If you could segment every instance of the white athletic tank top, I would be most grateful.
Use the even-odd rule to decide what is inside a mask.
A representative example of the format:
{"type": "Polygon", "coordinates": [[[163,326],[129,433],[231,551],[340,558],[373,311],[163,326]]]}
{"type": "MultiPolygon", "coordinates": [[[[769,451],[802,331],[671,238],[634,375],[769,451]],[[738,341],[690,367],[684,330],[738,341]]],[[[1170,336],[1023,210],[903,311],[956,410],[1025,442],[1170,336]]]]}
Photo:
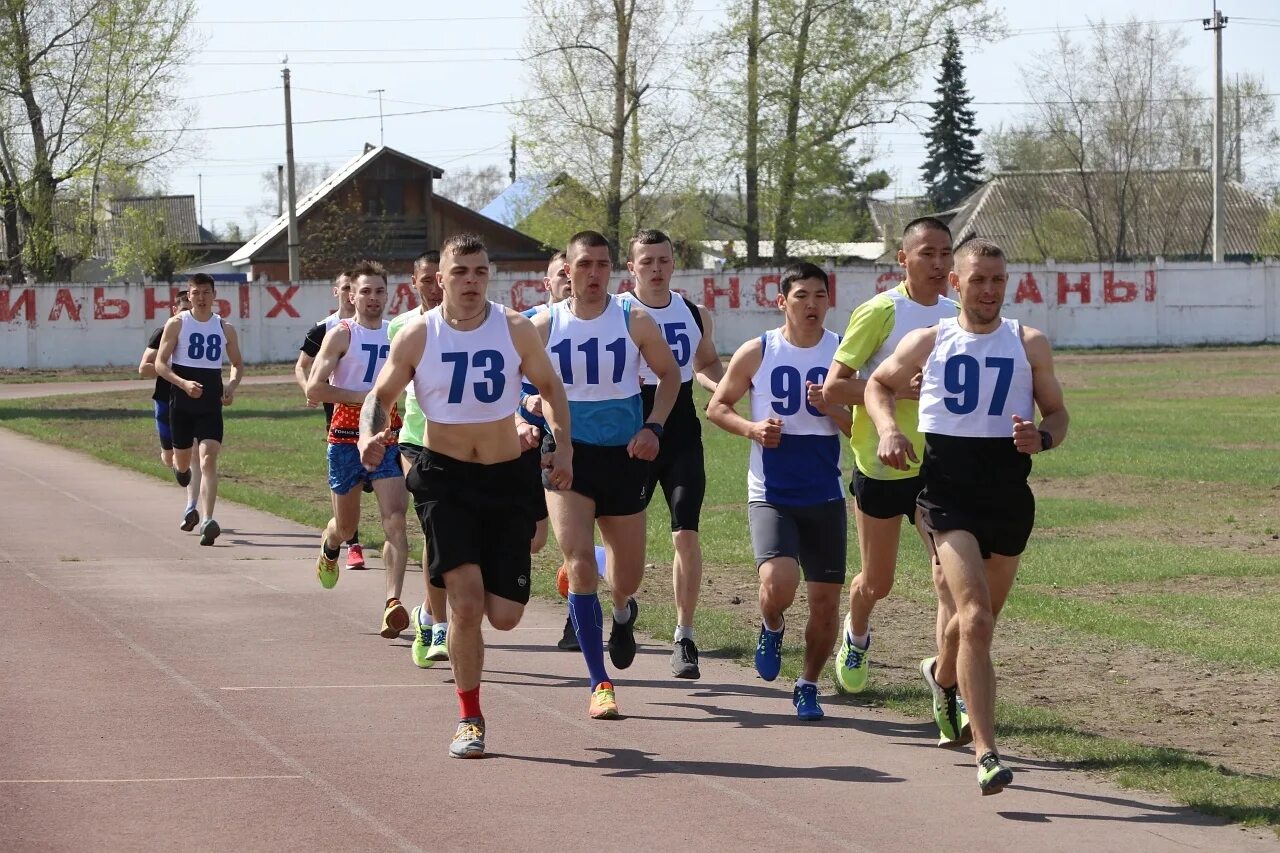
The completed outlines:
{"type": "Polygon", "coordinates": [[[424,314],[427,332],[423,355],[415,370],[413,384],[414,395],[428,422],[456,424],[487,423],[513,416],[518,406],[521,389],[521,359],[512,341],[506,310],[500,303],[489,302],[489,316],[478,328],[462,332],[451,327],[438,305],[424,314]]]}
{"type": "Polygon", "coordinates": [[[573,299],[565,300],[551,307],[551,322],[547,347],[552,364],[564,385],[570,402],[596,402],[627,399],[640,394],[639,351],[630,335],[626,313],[627,309],[617,297],[611,295],[602,314],[591,320],[578,319],[570,310],[573,299]]]}
{"type": "MultiPolygon", "coordinates": [[[[680,368],[681,383],[693,380],[693,358],[702,337],[702,333],[686,301],[679,293],[671,292],[668,306],[661,308],[652,307],[643,302],[632,291],[620,296],[621,300],[641,305],[659,326],[680,368]]],[[[657,385],[658,377],[641,358],[639,371],[642,383],[648,385],[657,385]]]]}
{"type": "Polygon", "coordinates": [[[334,312],[326,316],[319,322],[325,325],[327,331],[332,329],[341,319],[338,313],[334,312]]]}
{"type": "Polygon", "coordinates": [[[959,304],[948,297],[940,297],[934,305],[926,306],[914,301],[908,296],[894,289],[883,294],[893,301],[894,321],[888,337],[857,373],[862,380],[868,379],[877,367],[892,354],[903,338],[912,331],[933,326],[945,319],[954,319],[959,313],[959,304]]]}
{"type": "Polygon", "coordinates": [[[192,316],[190,311],[183,311],[178,315],[181,319],[181,328],[178,340],[170,360],[170,365],[181,365],[189,367],[221,370],[225,348],[225,334],[220,316],[215,312],[208,321],[199,322],[192,316]]]}
{"type": "Polygon", "coordinates": [[[351,338],[345,354],[340,358],[329,383],[344,390],[366,392],[372,389],[377,376],[389,354],[388,321],[383,319],[378,329],[368,329],[352,317],[334,324],[348,329],[351,338]]]}
{"type": "Polygon", "coordinates": [[[924,367],[919,404],[919,428],[921,432],[961,437],[988,438],[1011,437],[1013,425],[1012,415],[1016,414],[1026,420],[1034,420],[1034,402],[1031,370],[1021,337],[1019,320],[1004,318],[997,329],[987,334],[974,334],[963,330],[955,317],[938,322],[936,342],[924,367]]]}
{"type": "Polygon", "coordinates": [[[840,337],[827,329],[818,345],[811,347],[798,347],[786,341],[780,328],[762,334],[763,356],[750,388],[751,421],[779,418],[783,421],[781,442],[777,448],[766,448],[752,441],[748,473],[748,500],[789,505],[810,505],[843,498],[841,482],[839,428],[831,418],[809,407],[807,400],[806,380],[821,386],[840,343],[840,337]]]}

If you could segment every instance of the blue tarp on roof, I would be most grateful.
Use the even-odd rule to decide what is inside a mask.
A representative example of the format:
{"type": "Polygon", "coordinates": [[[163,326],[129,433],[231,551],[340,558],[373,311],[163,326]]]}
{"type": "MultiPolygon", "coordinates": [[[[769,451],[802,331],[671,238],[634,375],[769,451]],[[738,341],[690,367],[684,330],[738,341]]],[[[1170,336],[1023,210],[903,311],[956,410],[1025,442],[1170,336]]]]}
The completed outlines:
{"type": "Polygon", "coordinates": [[[522,177],[509,186],[497,197],[480,210],[480,214],[510,227],[514,228],[519,220],[533,212],[550,195],[551,189],[548,185],[548,180],[543,176],[522,177]]]}

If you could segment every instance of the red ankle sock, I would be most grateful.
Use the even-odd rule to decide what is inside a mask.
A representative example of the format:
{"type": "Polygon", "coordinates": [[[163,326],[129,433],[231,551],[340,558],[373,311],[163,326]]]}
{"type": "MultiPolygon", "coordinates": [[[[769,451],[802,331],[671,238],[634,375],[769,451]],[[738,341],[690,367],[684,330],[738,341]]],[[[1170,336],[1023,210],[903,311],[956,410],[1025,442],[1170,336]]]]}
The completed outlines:
{"type": "Polygon", "coordinates": [[[477,687],[469,691],[457,690],[457,694],[460,708],[460,716],[463,718],[482,718],[479,695],[481,687],[477,687]]]}

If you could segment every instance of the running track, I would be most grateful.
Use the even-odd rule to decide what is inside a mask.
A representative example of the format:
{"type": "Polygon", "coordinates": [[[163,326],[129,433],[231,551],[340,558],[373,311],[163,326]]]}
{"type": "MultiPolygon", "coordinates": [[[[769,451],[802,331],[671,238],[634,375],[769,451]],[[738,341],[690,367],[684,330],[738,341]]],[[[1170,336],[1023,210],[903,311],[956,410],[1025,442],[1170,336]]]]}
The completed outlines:
{"type": "MultiPolygon", "coordinates": [[[[4,496],[0,546],[0,850],[632,850],[826,850],[1139,851],[1179,849],[1275,851],[1274,836],[1223,825],[1145,793],[1120,790],[1050,763],[1010,753],[1017,784],[996,797],[979,797],[969,754],[935,748],[930,725],[828,700],[822,724],[796,723],[784,687],[764,685],[749,669],[704,656],[701,682],[671,680],[666,643],[648,643],[619,685],[622,722],[589,722],[581,656],[556,651],[564,611],[550,602],[534,602],[516,632],[491,632],[483,699],[489,726],[489,759],[459,762],[445,756],[458,711],[447,669],[418,670],[409,662],[409,636],[391,642],[378,637],[382,573],[345,573],[335,591],[324,591],[314,579],[315,530],[221,501],[222,538],[210,549],[176,528],[183,496],[176,485],[125,472],[0,429],[0,491],[4,496]]],[[[418,592],[421,575],[409,575],[406,599],[418,592]]]]}

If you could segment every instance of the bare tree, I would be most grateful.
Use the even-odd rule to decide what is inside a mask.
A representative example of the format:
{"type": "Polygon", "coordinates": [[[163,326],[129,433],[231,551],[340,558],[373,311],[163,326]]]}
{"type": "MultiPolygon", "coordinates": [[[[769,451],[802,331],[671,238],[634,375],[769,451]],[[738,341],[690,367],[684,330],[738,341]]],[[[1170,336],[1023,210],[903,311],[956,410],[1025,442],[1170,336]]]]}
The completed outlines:
{"type": "Polygon", "coordinates": [[[0,0],[0,161],[0,194],[6,230],[5,258],[12,273],[20,274],[23,265],[42,279],[66,278],[94,243],[98,220],[97,188],[106,176],[133,174],[176,148],[182,134],[168,130],[182,128],[188,112],[178,106],[177,89],[190,44],[189,27],[195,11],[195,0],[0,0]]]}
{"type": "MultiPolygon", "coordinates": [[[[694,165],[688,155],[696,131],[692,112],[679,91],[680,49],[673,43],[689,12],[690,0],[529,0],[533,20],[525,38],[531,100],[517,108],[522,127],[521,137],[533,173],[552,177],[565,173],[598,198],[603,232],[616,248],[620,242],[625,207],[630,207],[632,224],[645,221],[662,193],[679,184],[694,165]]],[[[588,219],[581,226],[601,227],[588,219]]]]}
{"type": "Polygon", "coordinates": [[[447,171],[444,178],[436,185],[436,194],[449,199],[471,209],[479,210],[499,195],[508,184],[508,174],[501,168],[495,165],[489,165],[478,168],[464,167],[447,171]]]}

